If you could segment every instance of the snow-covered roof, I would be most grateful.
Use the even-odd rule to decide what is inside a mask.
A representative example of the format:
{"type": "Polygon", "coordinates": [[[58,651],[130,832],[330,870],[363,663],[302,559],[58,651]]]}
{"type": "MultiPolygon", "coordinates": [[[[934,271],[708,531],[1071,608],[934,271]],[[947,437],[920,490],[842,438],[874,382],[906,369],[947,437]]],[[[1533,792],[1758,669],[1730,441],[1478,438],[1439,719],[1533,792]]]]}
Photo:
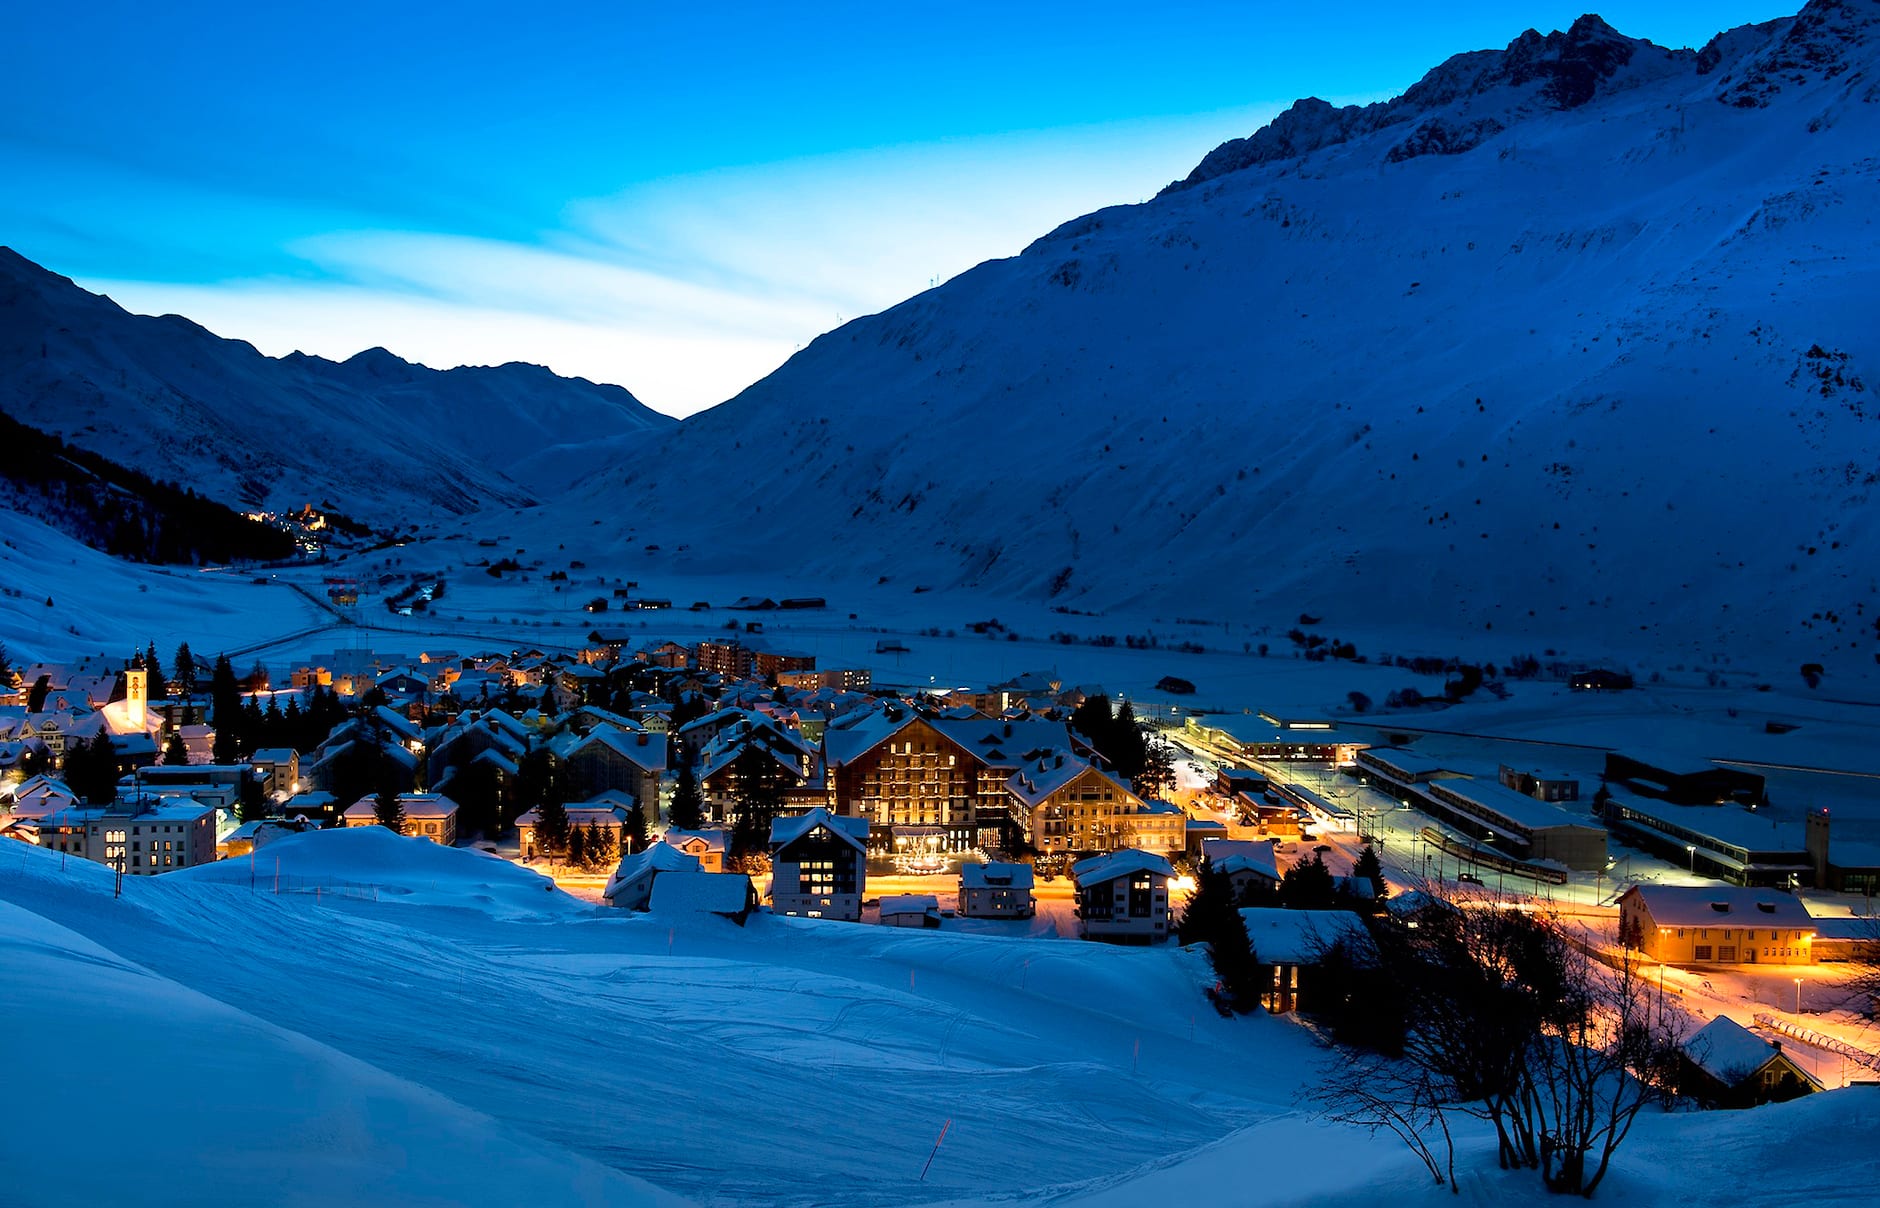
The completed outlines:
{"type": "Polygon", "coordinates": [[[698,871],[661,872],[654,880],[649,908],[654,913],[708,913],[738,915],[749,909],[754,892],[750,877],[742,873],[713,873],[698,871]]]}
{"type": "Polygon", "coordinates": [[[1295,910],[1266,907],[1240,909],[1255,956],[1263,963],[1309,965],[1317,963],[1324,952],[1334,944],[1342,942],[1357,961],[1375,960],[1375,947],[1359,916],[1348,911],[1326,910],[1295,910]]]}
{"type": "Polygon", "coordinates": [[[772,824],[770,842],[773,849],[785,846],[800,839],[820,826],[826,829],[860,851],[865,851],[865,843],[869,830],[869,821],[865,818],[840,816],[831,813],[824,807],[818,806],[799,816],[776,818],[772,824]]]}
{"type": "Polygon", "coordinates": [[[879,900],[879,913],[883,919],[910,914],[924,914],[938,911],[938,898],[934,895],[886,895],[879,900]]]}
{"type": "Polygon", "coordinates": [[[1079,862],[1071,868],[1072,877],[1079,885],[1099,883],[1141,871],[1165,877],[1172,877],[1175,871],[1169,861],[1161,855],[1139,849],[1125,848],[1105,855],[1093,857],[1079,862]]]}
{"type": "Polygon", "coordinates": [[[1802,900],[1774,889],[1737,887],[1722,884],[1699,886],[1669,886],[1640,884],[1626,890],[1625,898],[1638,895],[1656,926],[1708,928],[1730,926],[1784,928],[1809,928],[1814,922],[1802,900]]]}
{"type": "Polygon", "coordinates": [[[650,875],[683,872],[698,872],[703,870],[700,859],[666,843],[656,843],[639,852],[622,857],[603,892],[603,897],[611,901],[619,890],[650,875]]]}
{"type": "Polygon", "coordinates": [[[1780,1050],[1776,1044],[1755,1034],[1727,1016],[1718,1016],[1685,1040],[1681,1046],[1685,1056],[1706,1073],[1726,1086],[1735,1086],[1752,1076],[1777,1056],[1780,1050]]]}
{"type": "Polygon", "coordinates": [[[727,835],[723,828],[709,828],[694,830],[688,830],[677,828],[668,828],[662,837],[663,842],[678,848],[703,846],[699,849],[723,854],[727,846],[727,835]]]}
{"type": "Polygon", "coordinates": [[[1034,885],[1034,870],[1029,864],[992,862],[983,864],[968,861],[960,867],[960,889],[1005,888],[1031,890],[1034,885]]]}
{"type": "Polygon", "coordinates": [[[1244,872],[1256,874],[1274,882],[1281,880],[1275,843],[1267,840],[1238,840],[1222,838],[1205,838],[1202,843],[1203,858],[1211,862],[1214,870],[1231,875],[1244,872]]]}

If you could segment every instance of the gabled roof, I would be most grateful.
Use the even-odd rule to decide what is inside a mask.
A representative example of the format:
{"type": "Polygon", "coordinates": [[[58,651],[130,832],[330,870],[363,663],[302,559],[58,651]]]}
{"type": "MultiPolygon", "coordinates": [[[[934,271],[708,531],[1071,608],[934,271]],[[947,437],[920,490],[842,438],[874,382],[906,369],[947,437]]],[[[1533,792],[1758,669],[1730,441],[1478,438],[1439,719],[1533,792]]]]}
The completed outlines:
{"type": "Polygon", "coordinates": [[[1276,883],[1281,880],[1275,844],[1271,841],[1259,840],[1237,840],[1222,838],[1206,838],[1202,844],[1203,858],[1210,861],[1214,870],[1231,875],[1244,872],[1256,874],[1276,883]]]}
{"type": "Polygon", "coordinates": [[[1780,1054],[1779,1046],[1753,1033],[1727,1016],[1718,1016],[1684,1041],[1680,1047],[1690,1061],[1726,1087],[1734,1087],[1752,1077],[1780,1054]]]}
{"type": "Polygon", "coordinates": [[[824,807],[818,806],[799,816],[777,818],[772,823],[770,845],[774,851],[796,842],[820,826],[852,846],[859,852],[865,852],[865,843],[869,830],[867,818],[846,817],[832,814],[824,807]]]}
{"type": "Polygon", "coordinates": [[[705,844],[704,850],[722,854],[726,849],[727,837],[725,830],[721,828],[711,828],[695,830],[687,830],[676,828],[668,828],[661,837],[664,843],[677,847],[688,845],[696,842],[705,844]]]}
{"type": "Polygon", "coordinates": [[[646,772],[659,772],[665,770],[667,761],[667,743],[662,737],[650,736],[640,731],[628,732],[608,726],[601,726],[592,731],[587,737],[567,748],[567,757],[599,744],[625,758],[646,772]]]}
{"type": "Polygon", "coordinates": [[[879,900],[879,912],[882,919],[908,914],[925,914],[938,911],[938,898],[934,895],[886,895],[879,900]]]}
{"type": "Polygon", "coordinates": [[[713,873],[698,871],[672,871],[660,874],[654,880],[649,909],[654,913],[711,913],[730,916],[742,914],[751,908],[754,888],[750,877],[743,873],[713,873]]]}
{"type": "Polygon", "coordinates": [[[1100,883],[1142,871],[1165,877],[1172,877],[1175,871],[1169,861],[1161,855],[1139,849],[1125,848],[1108,854],[1089,858],[1073,865],[1071,872],[1073,879],[1080,885],[1100,883]]]}
{"type": "Polygon", "coordinates": [[[1814,922],[1803,901],[1789,894],[1766,888],[1743,888],[1721,884],[1712,886],[1669,886],[1638,884],[1627,890],[1622,899],[1638,895],[1656,925],[1674,927],[1739,927],[1808,928],[1814,922]]]}
{"type": "Polygon", "coordinates": [[[1333,944],[1343,943],[1355,960],[1362,962],[1376,960],[1376,947],[1358,915],[1349,911],[1327,910],[1296,910],[1266,907],[1240,909],[1255,956],[1263,963],[1314,965],[1333,944]]]}
{"type": "Polygon", "coordinates": [[[1027,864],[993,862],[984,864],[968,862],[962,864],[960,870],[960,889],[1007,888],[1017,890],[1031,890],[1034,885],[1034,869],[1027,864]]]}
{"type": "Polygon", "coordinates": [[[697,856],[685,853],[666,843],[654,843],[641,852],[630,854],[622,858],[603,892],[603,897],[611,901],[619,890],[650,875],[683,872],[698,872],[702,870],[701,862],[697,856]]]}

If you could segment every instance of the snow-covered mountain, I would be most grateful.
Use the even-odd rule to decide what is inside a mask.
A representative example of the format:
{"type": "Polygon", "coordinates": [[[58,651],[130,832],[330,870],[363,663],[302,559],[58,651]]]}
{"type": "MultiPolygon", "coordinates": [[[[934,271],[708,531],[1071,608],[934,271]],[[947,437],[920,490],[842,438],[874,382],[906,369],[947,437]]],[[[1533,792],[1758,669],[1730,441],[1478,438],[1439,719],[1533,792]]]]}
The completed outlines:
{"type": "Polygon", "coordinates": [[[1880,542],[1869,505],[1880,468],[1880,1],[1814,0],[1799,16],[1726,32],[1700,50],[1671,50],[1622,36],[1597,18],[1447,60],[1397,100],[1359,109],[1303,100],[1251,138],[1227,144],[1150,203],[1095,212],[886,312],[838,328],[730,402],[687,421],[631,466],[599,475],[565,503],[580,516],[635,515],[640,540],[689,543],[698,570],[792,565],[918,587],[969,586],[1087,609],[1152,608],[1168,615],[1284,619],[1309,610],[1332,625],[1421,635],[1527,635],[1709,654],[1757,649],[1867,662],[1880,542]]]}
{"type": "Polygon", "coordinates": [[[181,483],[228,504],[288,508],[327,501],[365,521],[404,520],[424,511],[466,512],[488,502],[515,504],[543,497],[604,464],[640,437],[673,424],[620,387],[558,377],[542,367],[520,364],[435,371],[374,348],[341,363],[302,354],[268,358],[245,342],[223,339],[181,317],[139,317],[0,247],[0,411],[157,477],[181,483]]]}

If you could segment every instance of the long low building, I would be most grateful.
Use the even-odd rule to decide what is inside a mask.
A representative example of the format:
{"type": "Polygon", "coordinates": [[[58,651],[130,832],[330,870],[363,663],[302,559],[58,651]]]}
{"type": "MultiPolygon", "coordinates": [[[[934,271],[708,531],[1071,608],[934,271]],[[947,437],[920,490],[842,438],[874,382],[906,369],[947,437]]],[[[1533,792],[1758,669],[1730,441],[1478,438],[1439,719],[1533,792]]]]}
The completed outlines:
{"type": "Polygon", "coordinates": [[[1487,779],[1439,779],[1422,785],[1424,807],[1454,827],[1479,839],[1490,841],[1516,859],[1553,862],[1577,871],[1599,871],[1607,866],[1607,830],[1596,823],[1487,779]]]}
{"type": "Polygon", "coordinates": [[[1668,801],[1613,798],[1607,800],[1603,814],[1612,832],[1622,840],[1695,872],[1739,885],[1793,885],[1813,883],[1816,870],[1807,848],[1803,826],[1781,821],[1774,810],[1751,811],[1735,805],[1679,805],[1668,801]]]}
{"type": "Polygon", "coordinates": [[[1439,762],[1417,752],[1398,747],[1364,749],[1356,753],[1355,762],[1361,775],[1373,776],[1390,786],[1400,789],[1415,789],[1435,779],[1459,775],[1447,769],[1439,762]]]}
{"type": "Polygon", "coordinates": [[[1775,890],[1726,886],[1666,886],[1641,884],[1629,888],[1620,898],[1620,941],[1663,963],[1673,965],[1814,964],[1815,922],[1800,899],[1775,890]]]}

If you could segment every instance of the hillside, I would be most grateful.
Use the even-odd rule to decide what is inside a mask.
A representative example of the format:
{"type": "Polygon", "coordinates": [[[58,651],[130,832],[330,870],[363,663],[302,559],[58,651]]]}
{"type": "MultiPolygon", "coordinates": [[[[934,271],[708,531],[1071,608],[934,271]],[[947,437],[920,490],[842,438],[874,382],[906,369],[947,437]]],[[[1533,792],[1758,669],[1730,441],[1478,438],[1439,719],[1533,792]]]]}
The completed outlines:
{"type": "Polygon", "coordinates": [[[1800,16],[1725,33],[1700,50],[1664,50],[1584,17],[1569,30],[1451,58],[1395,102],[1349,110],[1306,99],[1249,139],[1227,145],[1150,203],[1095,212],[895,308],[832,331],[732,401],[687,421],[624,471],[598,475],[564,504],[575,517],[634,515],[641,539],[688,546],[698,572],[796,565],[865,582],[973,589],[1076,607],[1289,624],[1300,611],[1411,643],[1587,642],[1715,660],[1769,654],[1871,668],[1873,572],[1880,546],[1868,505],[1880,468],[1880,333],[1869,313],[1880,288],[1880,2],[1814,2],[1800,16]]]}
{"type": "MultiPolygon", "coordinates": [[[[1321,1077],[1328,1054],[1293,1018],[1217,1016],[1202,993],[1210,975],[1201,952],[755,916],[742,928],[714,917],[641,915],[584,905],[496,859],[363,827],[284,838],[246,858],[114,886],[109,869],[17,843],[0,849],[0,972],[16,1037],[0,1104],[15,1119],[48,1119],[7,1183],[8,1204],[332,1204],[839,1205],[1247,1203],[1428,1206],[1551,1203],[1532,1172],[1497,1172],[1488,1125],[1456,1116],[1460,1197],[1433,1185],[1409,1152],[1387,1136],[1317,1120],[1298,1094],[1321,1077]]],[[[1690,1197],[1691,1171],[1739,1159],[1730,1194],[1742,1207],[1867,1202],[1876,1164],[1870,1144],[1880,1093],[1860,1086],[1749,1112],[1646,1112],[1619,1153],[1599,1201],[1664,1203],[1690,1197]]]]}
{"type": "Polygon", "coordinates": [[[519,364],[435,371],[375,348],[339,363],[308,355],[268,358],[245,342],[222,339],[180,316],[139,317],[0,247],[0,411],[146,473],[231,505],[283,511],[325,502],[374,525],[414,519],[428,512],[466,513],[486,503],[528,503],[603,465],[639,436],[673,424],[618,387],[559,377],[540,367],[519,364]],[[591,451],[581,446],[596,435],[611,439],[591,451]]]}

